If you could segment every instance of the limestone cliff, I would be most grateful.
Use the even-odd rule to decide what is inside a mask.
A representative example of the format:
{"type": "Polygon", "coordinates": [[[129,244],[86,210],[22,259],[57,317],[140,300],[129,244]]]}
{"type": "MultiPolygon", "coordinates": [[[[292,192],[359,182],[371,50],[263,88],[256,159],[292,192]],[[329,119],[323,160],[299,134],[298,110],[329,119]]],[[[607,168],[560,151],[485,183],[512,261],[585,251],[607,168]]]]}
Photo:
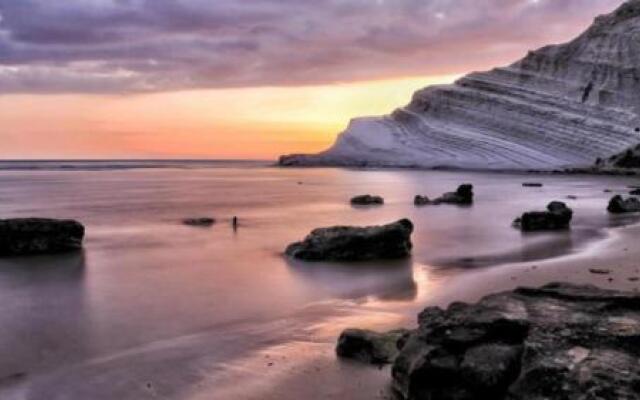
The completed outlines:
{"type": "Polygon", "coordinates": [[[416,167],[430,168],[439,167],[482,169],[553,169],[593,165],[597,158],[606,159],[640,143],[640,0],[629,0],[612,13],[598,18],[588,30],[568,43],[544,47],[530,53],[523,59],[509,66],[465,76],[453,84],[428,87],[415,93],[411,102],[388,116],[354,119],[331,148],[319,154],[282,156],[281,165],[318,165],[416,167]]]}

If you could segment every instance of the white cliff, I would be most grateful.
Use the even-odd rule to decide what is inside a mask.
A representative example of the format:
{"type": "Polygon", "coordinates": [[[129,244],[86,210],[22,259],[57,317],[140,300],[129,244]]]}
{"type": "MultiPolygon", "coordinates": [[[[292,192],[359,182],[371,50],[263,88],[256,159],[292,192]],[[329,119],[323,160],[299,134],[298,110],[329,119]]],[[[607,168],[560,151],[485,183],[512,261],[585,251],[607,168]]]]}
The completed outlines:
{"type": "Polygon", "coordinates": [[[545,47],[529,53],[525,58],[509,66],[479,73],[473,73],[450,85],[428,87],[415,93],[410,104],[393,112],[390,116],[354,119],[331,148],[319,154],[282,156],[281,165],[323,165],[411,167],[433,168],[437,167],[511,170],[534,169],[553,169],[593,165],[597,158],[607,158],[640,143],[640,0],[629,0],[611,14],[599,17],[587,31],[569,43],[545,47]]]}

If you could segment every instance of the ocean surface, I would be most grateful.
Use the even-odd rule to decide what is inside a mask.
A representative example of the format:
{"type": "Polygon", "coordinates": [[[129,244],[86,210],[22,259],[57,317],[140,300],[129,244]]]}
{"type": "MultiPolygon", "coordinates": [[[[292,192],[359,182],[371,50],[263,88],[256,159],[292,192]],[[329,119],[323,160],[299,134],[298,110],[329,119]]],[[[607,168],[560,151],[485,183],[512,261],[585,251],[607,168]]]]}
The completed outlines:
{"type": "MultiPolygon", "coordinates": [[[[296,373],[314,379],[315,370],[331,382],[319,389],[317,398],[345,395],[353,384],[348,375],[359,367],[336,362],[331,351],[337,334],[346,326],[385,328],[412,324],[415,312],[426,305],[477,298],[476,284],[489,277],[484,272],[515,264],[529,265],[583,251],[605,239],[613,227],[638,222],[632,217],[611,217],[604,211],[611,194],[603,189],[626,194],[633,178],[393,170],[281,169],[262,162],[170,161],[0,162],[0,218],[29,217],[75,218],[85,224],[87,232],[84,252],[52,256],[0,259],[0,397],[27,399],[253,399],[282,398],[268,393],[277,392],[296,373]],[[370,225],[392,222],[407,217],[415,223],[413,258],[407,261],[346,264],[292,262],[282,255],[285,247],[315,228],[339,224],[370,225]],[[511,227],[512,220],[524,211],[543,208],[552,200],[565,200],[575,211],[574,227],[568,232],[524,235],[511,227]],[[444,206],[415,208],[412,201],[416,193],[435,197],[463,183],[473,183],[476,195],[473,207],[444,206]],[[367,193],[383,195],[387,203],[383,207],[353,208],[348,198],[367,193]],[[180,220],[191,217],[214,217],[218,222],[210,228],[185,227],[180,220]],[[473,276],[463,288],[448,283],[463,276],[473,276]],[[543,188],[523,188],[522,182],[544,182],[543,188]],[[231,229],[231,217],[239,217],[238,230],[231,229]]],[[[358,374],[362,382],[376,378],[377,371],[358,374]]]]}

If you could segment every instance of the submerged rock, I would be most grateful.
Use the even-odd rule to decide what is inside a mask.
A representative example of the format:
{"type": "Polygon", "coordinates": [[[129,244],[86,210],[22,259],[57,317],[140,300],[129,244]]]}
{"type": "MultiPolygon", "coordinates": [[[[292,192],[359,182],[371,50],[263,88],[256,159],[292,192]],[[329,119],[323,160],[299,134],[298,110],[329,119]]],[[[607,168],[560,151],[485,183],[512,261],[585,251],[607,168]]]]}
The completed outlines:
{"type": "Polygon", "coordinates": [[[625,199],[619,195],[615,195],[610,201],[607,209],[610,213],[617,214],[625,213],[640,212],[640,201],[638,198],[632,197],[625,199]]]}
{"type": "Polygon", "coordinates": [[[419,328],[413,331],[394,362],[392,370],[393,386],[404,399],[421,400],[449,400],[453,399],[478,400],[581,399],[637,399],[640,387],[640,346],[640,294],[605,290],[592,286],[578,286],[556,282],[539,288],[522,288],[485,297],[476,304],[453,303],[448,309],[432,308],[426,310],[420,315],[419,328]]]}
{"type": "Polygon", "coordinates": [[[203,227],[208,227],[213,225],[217,221],[213,218],[205,217],[201,217],[199,218],[188,218],[183,220],[183,224],[190,226],[203,227]]]}
{"type": "Polygon", "coordinates": [[[362,206],[369,205],[384,205],[384,201],[383,197],[370,195],[366,194],[368,195],[362,195],[353,197],[350,201],[352,205],[358,205],[362,206]]]}
{"type": "Polygon", "coordinates": [[[530,182],[526,182],[521,185],[524,187],[536,188],[543,187],[543,185],[542,183],[530,182]]]}
{"type": "Polygon", "coordinates": [[[0,220],[0,256],[45,254],[71,251],[81,249],[85,231],[84,226],[75,220],[62,220],[38,218],[17,218],[0,220]]]}
{"type": "Polygon", "coordinates": [[[551,202],[547,207],[547,211],[540,211],[526,212],[519,218],[515,220],[513,225],[525,232],[563,230],[568,229],[573,216],[573,212],[564,202],[551,202]]]}
{"type": "Polygon", "coordinates": [[[379,333],[371,331],[359,329],[346,329],[340,336],[336,349],[337,355],[342,358],[354,359],[363,362],[373,364],[388,364],[393,362],[403,345],[410,332],[404,329],[391,331],[386,333],[379,333]]]}
{"type": "Polygon", "coordinates": [[[314,261],[355,261],[379,259],[397,259],[409,256],[412,246],[410,238],[413,231],[413,224],[406,218],[393,223],[381,226],[359,227],[339,226],[315,229],[301,242],[294,243],[288,246],[285,253],[291,257],[303,260],[314,261]]]}

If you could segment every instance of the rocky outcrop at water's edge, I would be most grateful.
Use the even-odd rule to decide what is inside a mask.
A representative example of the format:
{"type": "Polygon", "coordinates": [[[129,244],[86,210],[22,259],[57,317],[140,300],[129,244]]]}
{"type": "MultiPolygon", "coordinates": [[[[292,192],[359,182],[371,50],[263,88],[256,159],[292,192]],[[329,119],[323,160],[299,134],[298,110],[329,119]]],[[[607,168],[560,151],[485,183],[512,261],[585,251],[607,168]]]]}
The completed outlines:
{"type": "MultiPolygon", "coordinates": [[[[575,399],[637,399],[640,386],[640,294],[599,289],[593,286],[579,286],[563,283],[554,283],[538,288],[523,288],[487,296],[475,304],[453,303],[447,309],[427,308],[418,317],[419,327],[395,343],[401,350],[393,362],[392,373],[393,387],[402,398],[416,400],[488,400],[575,399]]],[[[370,348],[360,342],[359,348],[370,348]]],[[[376,340],[380,337],[368,335],[376,340]]]]}

